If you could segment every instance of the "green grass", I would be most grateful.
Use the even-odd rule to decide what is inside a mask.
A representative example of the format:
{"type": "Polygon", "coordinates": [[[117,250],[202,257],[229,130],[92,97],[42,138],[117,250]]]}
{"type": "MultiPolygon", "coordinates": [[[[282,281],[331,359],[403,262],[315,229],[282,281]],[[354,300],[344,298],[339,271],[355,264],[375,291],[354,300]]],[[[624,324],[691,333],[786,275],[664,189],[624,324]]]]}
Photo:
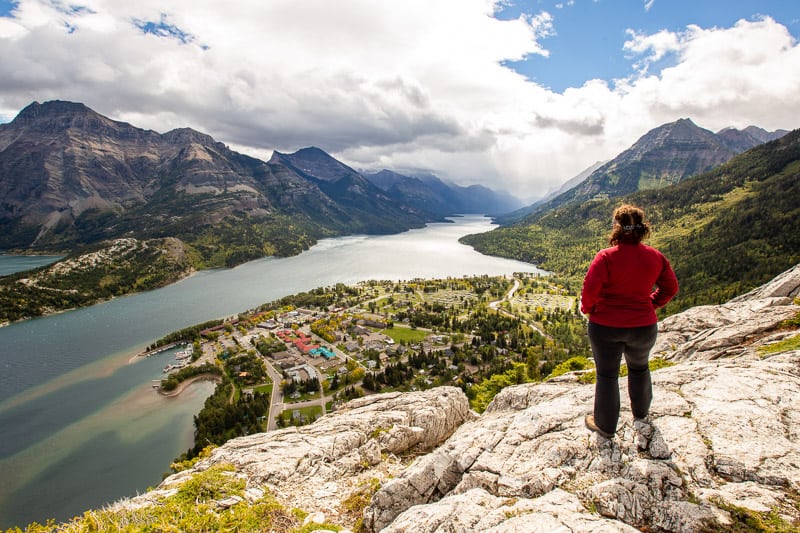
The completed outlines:
{"type": "Polygon", "coordinates": [[[800,334],[799,334],[792,337],[773,343],[763,346],[758,349],[758,352],[763,355],[772,354],[788,351],[800,349],[800,334]]]}
{"type": "Polygon", "coordinates": [[[271,383],[267,383],[269,384],[260,385],[256,387],[253,388],[253,391],[265,394],[267,394],[271,395],[273,388],[273,384],[271,383]]]}
{"type": "Polygon", "coordinates": [[[284,397],[284,402],[289,405],[293,403],[298,403],[316,399],[319,399],[321,396],[321,392],[314,392],[312,393],[301,393],[299,397],[297,398],[284,397]]]}
{"type": "Polygon", "coordinates": [[[319,406],[308,406],[300,408],[292,409],[294,408],[285,409],[283,412],[293,413],[294,411],[298,411],[307,418],[305,420],[314,420],[322,415],[322,408],[319,406]]]}
{"type": "Polygon", "coordinates": [[[379,332],[388,336],[398,343],[403,342],[410,344],[413,344],[421,341],[425,339],[430,332],[415,329],[395,326],[395,327],[382,330],[379,332]]]}
{"type": "MultiPolygon", "coordinates": [[[[791,523],[785,520],[777,511],[759,512],[719,500],[712,500],[717,506],[729,513],[732,523],[724,526],[716,523],[707,523],[700,529],[700,533],[721,533],[725,532],[746,533],[800,533],[800,524],[796,521],[791,523]]],[[[796,495],[789,495],[796,507],[798,503],[796,495]]]]}
{"type": "MultiPolygon", "coordinates": [[[[180,486],[175,494],[160,499],[156,504],[131,510],[112,511],[107,509],[87,511],[65,523],[58,525],[52,520],[45,524],[33,523],[24,528],[9,528],[6,533],[43,533],[57,530],[63,533],[79,533],[97,531],[140,532],[147,531],[176,532],[182,531],[205,532],[228,531],[249,532],[272,531],[279,533],[299,533],[312,530],[303,526],[295,514],[287,510],[269,492],[253,503],[242,502],[225,509],[219,507],[216,502],[222,499],[234,496],[242,498],[244,494],[245,481],[233,475],[235,469],[230,465],[217,465],[195,475],[180,486]]],[[[341,527],[329,524],[324,525],[329,529],[339,531],[341,527]]]]}

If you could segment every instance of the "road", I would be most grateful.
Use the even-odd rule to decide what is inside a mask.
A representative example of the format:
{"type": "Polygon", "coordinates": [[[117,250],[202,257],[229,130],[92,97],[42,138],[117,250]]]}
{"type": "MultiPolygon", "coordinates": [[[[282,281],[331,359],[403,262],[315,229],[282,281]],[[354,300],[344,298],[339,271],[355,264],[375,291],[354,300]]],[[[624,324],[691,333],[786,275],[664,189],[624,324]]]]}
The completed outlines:
{"type": "MultiPolygon", "coordinates": [[[[489,307],[506,316],[513,318],[518,318],[516,315],[500,308],[502,302],[511,300],[514,294],[520,288],[520,281],[515,278],[514,280],[514,284],[510,290],[500,299],[489,303],[489,307]]],[[[545,337],[547,335],[536,326],[536,325],[526,321],[527,325],[545,337]]]]}
{"type": "MultiPolygon", "coordinates": [[[[519,289],[520,283],[518,279],[514,278],[514,284],[510,290],[499,300],[494,301],[489,303],[489,307],[497,311],[499,306],[502,302],[511,300],[515,292],[519,289]]],[[[508,316],[514,317],[516,316],[503,310],[499,310],[508,316]]]]}

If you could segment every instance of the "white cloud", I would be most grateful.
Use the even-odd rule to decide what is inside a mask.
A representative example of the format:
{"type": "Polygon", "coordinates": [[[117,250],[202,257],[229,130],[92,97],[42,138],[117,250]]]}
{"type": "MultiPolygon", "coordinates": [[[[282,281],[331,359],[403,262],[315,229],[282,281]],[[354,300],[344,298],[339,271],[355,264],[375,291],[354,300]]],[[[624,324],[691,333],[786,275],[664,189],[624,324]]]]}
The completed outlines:
{"type": "Polygon", "coordinates": [[[634,63],[634,69],[642,73],[646,73],[649,69],[650,65],[663,59],[669,54],[679,51],[681,47],[680,42],[680,36],[675,33],[663,30],[651,35],[638,33],[634,30],[628,29],[627,34],[632,38],[624,44],[623,48],[631,57],[642,56],[640,60],[634,63]]]}
{"type": "Polygon", "coordinates": [[[108,116],[158,131],[187,126],[201,130],[241,151],[267,159],[272,149],[291,151],[315,144],[356,167],[430,170],[446,178],[465,184],[479,182],[527,196],[552,188],[598,160],[613,157],[654,126],[686,116],[705,127],[760,125],[769,129],[796,127],[800,112],[800,50],[785,28],[770,18],[707,30],[692,26],[682,32],[632,33],[623,51],[637,65],[636,76],[626,80],[595,80],[557,94],[532,82],[502,64],[534,54],[548,56],[540,41],[555,31],[553,18],[545,11],[503,21],[492,18],[500,3],[489,0],[337,0],[252,0],[226,4],[210,0],[139,1],[85,0],[78,9],[43,0],[21,0],[12,17],[0,18],[0,117],[10,117],[33,100],[65,99],[79,101],[108,116]],[[652,72],[667,55],[672,66],[652,72]]]}

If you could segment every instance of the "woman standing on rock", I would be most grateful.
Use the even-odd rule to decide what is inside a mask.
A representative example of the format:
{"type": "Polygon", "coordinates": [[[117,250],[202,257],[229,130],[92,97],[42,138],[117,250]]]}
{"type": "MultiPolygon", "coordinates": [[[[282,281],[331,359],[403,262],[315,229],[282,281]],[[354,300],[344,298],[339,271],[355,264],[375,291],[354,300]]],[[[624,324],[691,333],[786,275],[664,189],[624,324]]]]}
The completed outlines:
{"type": "Polygon", "coordinates": [[[628,369],[628,388],[633,416],[639,420],[647,416],[652,398],[652,389],[648,360],[657,335],[657,318],[655,310],[665,305],[678,292],[678,283],[669,261],[656,249],[641,243],[650,233],[649,225],[644,220],[644,210],[631,205],[623,205],[614,210],[612,231],[609,237],[610,247],[598,252],[592,262],[585,277],[581,298],[581,310],[589,319],[588,332],[596,367],[596,382],[593,414],[585,417],[586,427],[608,439],[615,434],[619,416],[620,400],[618,381],[621,358],[624,354],[628,369]]]}

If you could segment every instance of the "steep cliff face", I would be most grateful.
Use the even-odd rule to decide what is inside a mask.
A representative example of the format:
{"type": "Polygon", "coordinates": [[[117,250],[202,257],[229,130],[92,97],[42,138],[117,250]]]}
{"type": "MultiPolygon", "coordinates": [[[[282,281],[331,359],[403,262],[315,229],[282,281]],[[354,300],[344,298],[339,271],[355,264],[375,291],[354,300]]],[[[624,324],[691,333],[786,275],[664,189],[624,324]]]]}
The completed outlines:
{"type": "Polygon", "coordinates": [[[317,148],[307,148],[292,154],[276,154],[268,163],[233,151],[208,135],[184,127],[162,134],[110,119],[76,102],[53,101],[28,105],[11,123],[0,126],[0,247],[15,248],[34,246],[67,249],[72,246],[121,236],[141,238],[176,237],[191,242],[202,230],[213,234],[221,220],[242,234],[249,223],[275,223],[282,217],[293,217],[314,236],[356,233],[392,233],[420,226],[438,217],[390,198],[352,169],[317,148]]]}
{"type": "Polygon", "coordinates": [[[116,236],[131,231],[140,236],[152,233],[152,228],[165,226],[165,221],[177,218],[199,206],[191,200],[176,203],[174,196],[220,195],[227,192],[227,206],[206,207],[210,217],[227,209],[262,212],[271,208],[271,201],[258,190],[257,176],[264,171],[264,163],[233,152],[207,135],[185,128],[161,134],[107,118],[79,103],[55,101],[28,105],[10,124],[0,125],[0,223],[5,229],[4,241],[9,246],[22,246],[54,240],[69,229],[76,228],[77,240],[97,240],[116,236]],[[114,222],[125,213],[142,218],[135,223],[117,227],[110,222],[100,236],[87,237],[85,212],[106,212],[114,222]]]}
{"type": "MultiPolygon", "coordinates": [[[[678,363],[653,373],[655,398],[649,422],[634,422],[624,401],[620,426],[613,440],[604,439],[585,429],[582,416],[592,408],[593,388],[569,374],[544,383],[515,386],[503,390],[480,417],[469,411],[466,399],[459,389],[443,388],[406,394],[392,393],[361,398],[310,426],[255,435],[229,441],[191,469],[167,478],[155,491],[115,505],[118,510],[154,506],[193,477],[215,465],[232,464],[254,498],[268,489],[286,506],[303,508],[314,519],[354,527],[355,519],[346,503],[370,479],[380,486],[361,516],[364,530],[385,532],[646,531],[700,532],[730,530],[746,513],[771,513],[772,519],[798,525],[797,493],[800,489],[800,350],[775,343],[798,335],[800,264],[775,281],[724,306],[692,309],[661,324],[658,353],[678,363]],[[713,354],[704,342],[724,337],[730,340],[713,354]]],[[[247,497],[219,503],[223,506],[248,505],[247,497]]],[[[621,383],[623,399],[627,393],[624,379],[621,383]]]]}

